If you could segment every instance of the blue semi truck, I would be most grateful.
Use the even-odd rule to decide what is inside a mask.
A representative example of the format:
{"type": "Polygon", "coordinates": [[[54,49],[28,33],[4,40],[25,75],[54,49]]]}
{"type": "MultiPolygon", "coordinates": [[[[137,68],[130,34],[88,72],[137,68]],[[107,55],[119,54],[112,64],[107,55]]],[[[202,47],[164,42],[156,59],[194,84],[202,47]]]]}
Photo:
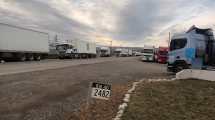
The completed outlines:
{"type": "Polygon", "coordinates": [[[170,50],[168,54],[168,61],[167,70],[171,72],[178,72],[184,69],[206,69],[213,68],[214,65],[215,67],[215,42],[213,32],[213,30],[209,28],[207,29],[202,29],[195,27],[197,26],[192,26],[186,33],[173,35],[173,36],[170,43],[170,50]]]}

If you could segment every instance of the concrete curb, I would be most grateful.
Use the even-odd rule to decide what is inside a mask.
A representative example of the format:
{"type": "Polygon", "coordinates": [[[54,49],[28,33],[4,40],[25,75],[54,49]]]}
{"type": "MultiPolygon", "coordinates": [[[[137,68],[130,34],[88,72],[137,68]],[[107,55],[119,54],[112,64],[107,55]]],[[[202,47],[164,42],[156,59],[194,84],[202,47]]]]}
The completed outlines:
{"type": "Polygon", "coordinates": [[[118,108],[118,110],[117,114],[115,118],[112,119],[114,120],[121,120],[122,114],[123,116],[124,111],[128,105],[128,104],[130,101],[130,97],[131,95],[135,90],[138,84],[142,83],[144,80],[139,80],[141,81],[135,82],[132,84],[132,88],[128,90],[124,97],[123,102],[118,108]]]}
{"type": "Polygon", "coordinates": [[[183,79],[197,79],[202,80],[215,81],[215,71],[203,70],[185,69],[187,70],[182,70],[182,71],[177,73],[176,75],[176,79],[182,80],[183,79]]]}

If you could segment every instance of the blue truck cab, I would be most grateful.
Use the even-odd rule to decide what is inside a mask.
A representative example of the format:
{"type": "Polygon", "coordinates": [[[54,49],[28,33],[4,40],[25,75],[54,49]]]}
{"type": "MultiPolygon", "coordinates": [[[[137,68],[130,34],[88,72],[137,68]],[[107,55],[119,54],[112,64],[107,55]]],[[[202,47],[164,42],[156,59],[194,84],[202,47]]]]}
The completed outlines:
{"type": "Polygon", "coordinates": [[[189,68],[196,69],[202,69],[206,66],[213,63],[214,61],[214,38],[213,34],[212,29],[200,29],[194,26],[192,26],[186,33],[182,34],[177,34],[173,35],[170,44],[170,50],[168,54],[168,59],[167,70],[171,72],[177,72],[184,69],[191,69],[189,68]]]}

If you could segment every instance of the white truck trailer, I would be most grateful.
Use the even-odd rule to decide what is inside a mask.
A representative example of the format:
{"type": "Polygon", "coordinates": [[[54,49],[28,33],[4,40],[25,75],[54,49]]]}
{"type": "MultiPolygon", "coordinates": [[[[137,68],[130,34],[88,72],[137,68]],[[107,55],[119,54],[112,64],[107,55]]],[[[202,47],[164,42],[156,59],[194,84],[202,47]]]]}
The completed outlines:
{"type": "Polygon", "coordinates": [[[46,33],[33,30],[15,26],[10,25],[6,24],[0,23],[0,59],[5,60],[12,59],[21,60],[19,61],[34,60],[39,60],[47,55],[49,51],[49,35],[46,33]]]}
{"type": "Polygon", "coordinates": [[[124,48],[122,48],[120,55],[121,57],[125,57],[132,56],[132,49],[124,48]]]}
{"type": "Polygon", "coordinates": [[[96,45],[95,43],[79,40],[70,40],[70,41],[58,43],[56,47],[58,52],[58,55],[60,59],[71,58],[95,58],[96,56],[96,45]]]}

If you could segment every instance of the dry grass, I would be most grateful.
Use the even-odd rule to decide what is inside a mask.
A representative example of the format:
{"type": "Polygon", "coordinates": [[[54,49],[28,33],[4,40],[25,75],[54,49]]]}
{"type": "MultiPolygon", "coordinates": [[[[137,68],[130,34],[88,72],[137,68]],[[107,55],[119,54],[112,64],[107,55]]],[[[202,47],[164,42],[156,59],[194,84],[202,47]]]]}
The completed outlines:
{"type": "Polygon", "coordinates": [[[124,95],[128,89],[129,87],[126,85],[114,85],[116,86],[112,86],[112,90],[111,99],[107,101],[103,100],[90,99],[92,100],[87,108],[86,103],[83,103],[80,108],[79,112],[73,113],[72,116],[70,116],[69,120],[112,120],[115,116],[118,111],[118,107],[122,102],[122,98],[123,100],[124,95]]]}
{"type": "Polygon", "coordinates": [[[204,81],[198,80],[177,80],[179,81],[166,82],[162,82],[144,83],[139,87],[136,92],[132,97],[130,104],[126,110],[122,120],[183,120],[215,120],[215,82],[204,81]]]}

